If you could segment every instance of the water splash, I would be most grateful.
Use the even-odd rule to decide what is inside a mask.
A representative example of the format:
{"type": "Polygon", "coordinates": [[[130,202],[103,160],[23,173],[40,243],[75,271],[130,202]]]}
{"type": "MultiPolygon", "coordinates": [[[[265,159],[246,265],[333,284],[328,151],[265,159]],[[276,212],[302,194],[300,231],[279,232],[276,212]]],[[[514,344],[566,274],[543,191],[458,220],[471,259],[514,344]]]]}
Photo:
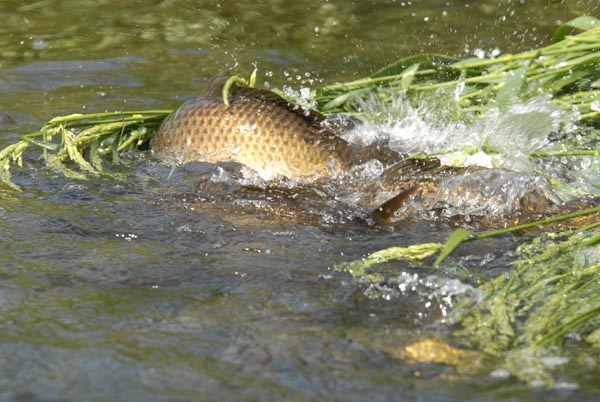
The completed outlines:
{"type": "Polygon", "coordinates": [[[516,214],[526,205],[536,205],[536,210],[544,210],[544,205],[559,204],[560,200],[554,193],[551,186],[546,179],[533,174],[507,171],[502,169],[485,169],[468,174],[449,177],[442,181],[437,196],[444,205],[440,207],[443,215],[450,217],[459,215],[466,216],[472,215],[494,217],[512,216],[516,214]]]}
{"type": "MultiPolygon", "coordinates": [[[[535,166],[529,161],[529,156],[532,152],[545,149],[550,145],[551,134],[559,132],[569,134],[575,131],[575,116],[565,112],[543,97],[536,97],[526,102],[512,105],[507,110],[493,109],[483,117],[467,116],[466,121],[454,119],[455,108],[450,104],[440,108],[440,100],[430,102],[425,97],[418,107],[413,106],[404,95],[395,95],[389,103],[382,103],[375,95],[359,101],[359,109],[368,122],[344,136],[348,141],[364,145],[380,142],[388,143],[391,148],[399,152],[411,154],[435,154],[441,159],[442,163],[457,166],[465,166],[500,167],[519,172],[535,172],[535,166]]],[[[438,94],[449,100],[449,96],[438,94]]]]}
{"type": "Polygon", "coordinates": [[[436,310],[440,312],[440,320],[451,319],[448,317],[450,310],[458,300],[463,300],[467,299],[476,302],[483,299],[483,295],[482,291],[457,279],[448,278],[436,275],[421,276],[417,273],[411,273],[403,271],[398,276],[387,278],[384,282],[374,283],[370,284],[364,291],[365,296],[374,299],[382,299],[390,301],[399,298],[414,295],[420,297],[426,310],[436,310]]]}
{"type": "Polygon", "coordinates": [[[311,110],[315,110],[317,106],[315,98],[316,92],[308,87],[301,87],[296,90],[289,86],[283,86],[283,92],[287,98],[293,101],[297,105],[306,111],[311,110]]]}

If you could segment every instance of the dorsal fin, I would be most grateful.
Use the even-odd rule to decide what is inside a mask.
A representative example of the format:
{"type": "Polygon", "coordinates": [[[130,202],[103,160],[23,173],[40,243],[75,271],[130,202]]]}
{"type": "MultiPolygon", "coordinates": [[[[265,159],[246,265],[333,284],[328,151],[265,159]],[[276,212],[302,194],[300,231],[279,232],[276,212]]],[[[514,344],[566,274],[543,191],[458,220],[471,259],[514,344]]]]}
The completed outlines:
{"type": "Polygon", "coordinates": [[[221,96],[223,87],[230,76],[230,72],[228,69],[220,72],[210,79],[205,88],[202,94],[203,97],[208,98],[216,97],[221,96]]]}
{"type": "MultiPolygon", "coordinates": [[[[323,114],[311,109],[305,109],[288,101],[279,95],[269,90],[250,87],[233,83],[229,89],[228,95],[230,100],[238,98],[253,99],[259,100],[263,102],[274,104],[286,109],[308,121],[312,125],[319,129],[327,129],[322,124],[326,118],[323,114]]],[[[222,91],[225,84],[230,76],[230,70],[224,70],[219,73],[209,80],[203,92],[202,96],[206,98],[213,98],[222,97],[222,91]]]]}
{"type": "Polygon", "coordinates": [[[386,169],[382,174],[382,179],[387,180],[396,181],[412,177],[414,179],[418,177],[423,178],[423,173],[434,171],[434,169],[440,168],[441,164],[439,159],[435,157],[429,157],[421,159],[402,159],[386,169]]]}

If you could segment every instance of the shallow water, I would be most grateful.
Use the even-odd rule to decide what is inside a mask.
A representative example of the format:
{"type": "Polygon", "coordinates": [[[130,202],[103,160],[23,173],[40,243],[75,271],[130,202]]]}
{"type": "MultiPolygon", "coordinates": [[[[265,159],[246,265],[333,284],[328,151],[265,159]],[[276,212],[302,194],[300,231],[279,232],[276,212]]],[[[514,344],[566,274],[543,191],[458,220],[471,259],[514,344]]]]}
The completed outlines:
{"type": "MultiPolygon", "coordinates": [[[[464,374],[449,365],[411,362],[392,352],[421,338],[448,334],[450,328],[440,323],[449,306],[431,296],[437,288],[424,286],[388,297],[367,297],[365,286],[330,268],[384,247],[445,240],[452,229],[430,222],[414,222],[390,232],[355,222],[308,225],[268,218],[259,213],[225,214],[218,208],[198,208],[191,197],[163,179],[168,173],[152,159],[132,155],[129,166],[118,167],[123,179],[70,180],[48,170],[34,157],[28,158],[29,169],[14,176],[25,191],[18,193],[0,186],[0,399],[9,401],[92,400],[398,400],[593,400],[600,391],[595,359],[572,360],[559,373],[556,389],[535,389],[514,379],[489,374],[498,368],[493,362],[476,372],[464,374]]],[[[86,111],[173,108],[197,92],[209,77],[227,65],[240,64],[239,71],[249,72],[255,62],[271,85],[314,85],[366,74],[399,57],[423,51],[463,55],[476,49],[516,51],[546,43],[558,22],[586,12],[599,16],[596,1],[502,2],[296,1],[83,1],[2,1],[0,37],[0,148],[54,116],[86,111]]],[[[399,274],[426,279],[432,274],[441,283],[458,278],[466,288],[505,269],[520,238],[507,237],[462,247],[445,270],[435,272],[403,262],[392,263],[399,274]]]]}

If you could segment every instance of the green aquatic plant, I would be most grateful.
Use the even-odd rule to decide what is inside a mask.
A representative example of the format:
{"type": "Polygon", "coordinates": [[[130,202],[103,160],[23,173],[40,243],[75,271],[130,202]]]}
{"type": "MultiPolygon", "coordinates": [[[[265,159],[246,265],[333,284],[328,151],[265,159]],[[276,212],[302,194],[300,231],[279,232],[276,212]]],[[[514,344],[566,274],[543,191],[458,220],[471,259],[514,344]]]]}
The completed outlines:
{"type": "Polygon", "coordinates": [[[398,94],[403,94],[416,102],[421,101],[423,94],[432,93],[438,95],[449,94],[444,99],[454,103],[455,114],[462,118],[484,114],[496,108],[503,109],[519,101],[538,96],[545,96],[565,111],[577,111],[581,123],[592,124],[600,121],[600,20],[587,16],[581,16],[557,28],[553,44],[518,54],[506,54],[496,57],[458,59],[442,55],[426,54],[407,57],[385,67],[365,78],[326,86],[317,90],[318,109],[325,113],[344,113],[366,118],[360,103],[375,93],[381,104],[391,103],[398,94]],[[576,35],[568,35],[573,28],[584,31],[576,35]]]}
{"type": "Polygon", "coordinates": [[[467,347],[505,358],[505,365],[509,372],[526,381],[536,383],[552,384],[554,380],[551,374],[552,368],[539,363],[543,357],[561,355],[562,347],[568,339],[585,343],[597,353],[600,324],[600,250],[600,235],[595,224],[594,228],[559,234],[545,233],[518,248],[521,257],[512,264],[512,270],[483,283],[479,288],[484,294],[484,299],[474,306],[458,306],[454,313],[461,329],[453,333],[458,342],[467,347]]]}
{"type": "Polygon", "coordinates": [[[18,191],[20,188],[11,180],[11,165],[16,164],[22,168],[24,152],[32,146],[42,150],[42,156],[49,167],[69,177],[84,178],[86,174],[101,174],[103,170],[103,160],[109,157],[112,164],[120,164],[120,154],[133,148],[139,148],[149,140],[154,133],[154,130],[171,111],[167,110],[148,110],[150,111],[112,112],[85,114],[76,114],[54,118],[49,121],[37,132],[23,135],[21,140],[0,150],[0,178],[3,183],[18,191]],[[67,166],[67,162],[71,162],[78,170],[67,166]]]}
{"type": "Polygon", "coordinates": [[[374,252],[362,259],[350,262],[342,263],[334,267],[334,270],[350,273],[354,278],[361,281],[365,280],[370,283],[377,283],[385,280],[385,276],[378,272],[369,270],[372,266],[381,264],[400,259],[412,262],[420,261],[434,254],[442,249],[445,245],[438,243],[426,243],[413,245],[406,247],[392,247],[374,252]]]}
{"type": "Polygon", "coordinates": [[[230,105],[229,100],[229,93],[232,85],[236,83],[251,87],[255,87],[257,73],[257,69],[255,68],[252,73],[249,81],[248,81],[242,77],[235,75],[228,78],[223,86],[222,91],[222,95],[224,104],[228,106],[230,105]]]}
{"type": "MultiPolygon", "coordinates": [[[[510,270],[481,283],[476,299],[465,297],[456,299],[451,313],[445,320],[455,323],[456,330],[452,333],[453,342],[471,351],[494,357],[493,361],[521,380],[532,384],[550,386],[554,383],[553,367],[544,363],[544,358],[561,357],[564,345],[569,339],[582,342],[597,353],[600,342],[600,241],[600,221],[584,227],[559,233],[544,232],[518,247],[519,258],[511,264],[510,270]]],[[[600,208],[593,208],[520,226],[478,234],[464,229],[455,229],[445,244],[435,243],[416,244],[406,247],[393,247],[375,252],[362,259],[337,265],[334,270],[348,273],[359,282],[368,285],[366,293],[375,285],[384,285],[398,276],[398,270],[389,262],[400,259],[425,269],[438,267],[461,244],[467,241],[474,241],[593,214],[600,214],[600,208]],[[436,253],[441,250],[440,257],[433,265],[422,264],[422,260],[436,253]]]]}
{"type": "MultiPolygon", "coordinates": [[[[405,260],[409,262],[421,261],[439,251],[439,255],[431,267],[436,269],[463,243],[524,231],[531,229],[538,229],[543,226],[581,217],[600,213],[600,207],[577,211],[527,223],[496,230],[492,230],[478,233],[462,228],[455,229],[444,243],[429,243],[417,244],[406,247],[392,247],[374,252],[359,260],[340,264],[334,268],[339,271],[350,272],[356,279],[366,279],[370,282],[376,282],[384,279],[384,277],[375,272],[368,271],[372,266],[395,260],[405,260]]],[[[587,230],[600,226],[599,222],[580,229],[587,230]]]]}

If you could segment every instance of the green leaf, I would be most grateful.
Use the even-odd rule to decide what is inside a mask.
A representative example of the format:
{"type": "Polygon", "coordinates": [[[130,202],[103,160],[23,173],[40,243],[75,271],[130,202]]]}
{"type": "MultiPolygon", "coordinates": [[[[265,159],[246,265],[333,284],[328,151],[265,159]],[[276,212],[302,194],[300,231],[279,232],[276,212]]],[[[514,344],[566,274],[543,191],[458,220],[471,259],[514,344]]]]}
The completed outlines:
{"type": "Polygon", "coordinates": [[[556,93],[560,91],[564,88],[566,88],[582,81],[586,77],[591,73],[585,70],[581,71],[575,71],[570,74],[566,74],[552,79],[542,85],[544,89],[550,93],[556,93]]]}
{"type": "Polygon", "coordinates": [[[438,267],[457,247],[472,236],[475,236],[475,233],[469,230],[462,228],[456,228],[453,232],[449,237],[444,246],[439,256],[435,262],[433,267],[438,267]]]}
{"type": "Polygon", "coordinates": [[[574,29],[585,31],[595,28],[600,27],[600,19],[590,16],[580,16],[573,19],[558,27],[555,32],[552,40],[553,44],[562,40],[574,29]]]}
{"type": "Polygon", "coordinates": [[[399,60],[377,71],[370,76],[372,78],[378,78],[402,74],[408,68],[416,64],[419,64],[426,68],[430,68],[445,67],[458,61],[459,59],[443,55],[435,54],[420,54],[418,55],[410,56],[399,60]]]}
{"type": "Polygon", "coordinates": [[[341,272],[349,272],[355,279],[372,283],[376,283],[384,280],[384,276],[380,273],[370,271],[370,267],[377,264],[385,263],[389,261],[403,259],[410,262],[415,262],[420,261],[432,255],[441,249],[442,245],[438,243],[425,243],[402,247],[392,247],[374,252],[365,258],[349,262],[336,265],[334,269],[341,272]]]}

